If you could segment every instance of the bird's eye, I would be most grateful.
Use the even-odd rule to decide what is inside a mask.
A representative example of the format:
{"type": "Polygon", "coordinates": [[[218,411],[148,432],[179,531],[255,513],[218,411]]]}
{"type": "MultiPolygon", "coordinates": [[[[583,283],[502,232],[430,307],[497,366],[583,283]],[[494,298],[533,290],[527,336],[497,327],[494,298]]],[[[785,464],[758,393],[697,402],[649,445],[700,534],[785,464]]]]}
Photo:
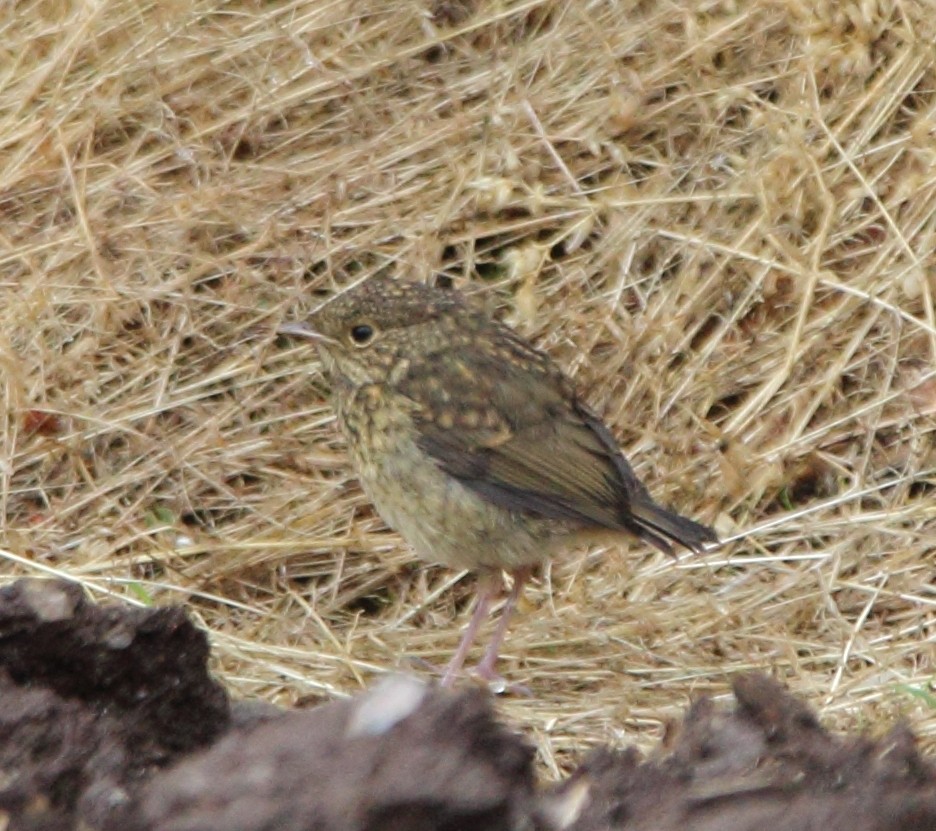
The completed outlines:
{"type": "Polygon", "coordinates": [[[375,330],[370,324],[357,324],[351,328],[350,333],[351,339],[356,346],[366,346],[372,341],[375,335],[375,330]]]}

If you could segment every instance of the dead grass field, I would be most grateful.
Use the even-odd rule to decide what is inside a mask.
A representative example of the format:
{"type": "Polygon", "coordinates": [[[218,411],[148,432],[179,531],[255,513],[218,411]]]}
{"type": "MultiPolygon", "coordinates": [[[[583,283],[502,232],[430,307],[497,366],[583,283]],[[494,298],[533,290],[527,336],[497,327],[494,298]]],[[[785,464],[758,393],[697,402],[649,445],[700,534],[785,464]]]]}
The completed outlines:
{"type": "Polygon", "coordinates": [[[348,694],[384,671],[446,661],[467,618],[472,580],[418,564],[373,513],[351,477],[316,364],[305,349],[274,338],[273,328],[318,301],[312,294],[380,270],[419,280],[440,272],[483,296],[573,373],[616,433],[654,495],[734,539],[721,553],[673,562],[639,544],[569,553],[531,586],[508,639],[502,671],[535,691],[504,706],[536,741],[547,772],[594,744],[627,740],[649,747],[695,693],[725,694],[735,671],[766,669],[818,707],[827,727],[880,731],[904,714],[932,754],[936,745],[936,18],[923,2],[570,2],[531,0],[232,2],[31,2],[13,3],[0,26],[0,352],[2,364],[2,577],[56,573],[81,581],[97,599],[187,604],[213,636],[218,673],[236,693],[284,703],[348,694]]]}

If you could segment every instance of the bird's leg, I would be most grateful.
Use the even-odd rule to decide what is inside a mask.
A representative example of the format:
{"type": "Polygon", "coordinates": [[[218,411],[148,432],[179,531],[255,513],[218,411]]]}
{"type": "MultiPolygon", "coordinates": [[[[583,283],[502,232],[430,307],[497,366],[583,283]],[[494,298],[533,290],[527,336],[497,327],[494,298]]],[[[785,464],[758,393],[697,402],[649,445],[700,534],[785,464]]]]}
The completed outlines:
{"type": "Polygon", "coordinates": [[[471,618],[463,634],[455,653],[446,668],[440,685],[445,689],[453,685],[456,676],[460,673],[472,645],[488,613],[494,596],[500,587],[500,573],[494,573],[484,574],[480,577],[476,605],[471,618]]]}
{"type": "Polygon", "coordinates": [[[500,648],[506,635],[510,619],[515,609],[523,588],[531,572],[531,568],[520,568],[513,572],[513,586],[502,610],[496,629],[481,661],[476,670],[478,676],[487,681],[492,681],[498,679],[495,667],[500,648]]]}

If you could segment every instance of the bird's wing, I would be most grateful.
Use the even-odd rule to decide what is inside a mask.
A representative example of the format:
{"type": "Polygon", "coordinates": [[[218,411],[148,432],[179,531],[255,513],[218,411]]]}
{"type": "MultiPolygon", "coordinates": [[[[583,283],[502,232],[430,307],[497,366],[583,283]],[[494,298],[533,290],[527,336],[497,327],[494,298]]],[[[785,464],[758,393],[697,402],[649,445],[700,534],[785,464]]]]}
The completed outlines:
{"type": "Polygon", "coordinates": [[[656,504],[619,449],[609,430],[575,395],[571,385],[550,359],[504,328],[494,344],[482,349],[475,343],[469,358],[453,352],[410,368],[401,390],[415,402],[414,417],[420,446],[452,476],[483,497],[508,510],[575,522],[587,527],[627,530],[670,554],[673,541],[699,553],[719,541],[713,530],[656,504]],[[446,384],[440,383],[438,358],[446,361],[446,384]]]}
{"type": "Polygon", "coordinates": [[[421,447],[439,462],[444,470],[487,499],[510,510],[580,522],[584,525],[623,529],[629,500],[646,494],[605,427],[576,400],[566,381],[545,356],[518,340],[500,345],[497,353],[472,350],[470,362],[455,355],[444,356],[450,369],[464,380],[456,392],[432,381],[440,369],[431,362],[412,368],[401,390],[418,404],[415,417],[421,447]]]}

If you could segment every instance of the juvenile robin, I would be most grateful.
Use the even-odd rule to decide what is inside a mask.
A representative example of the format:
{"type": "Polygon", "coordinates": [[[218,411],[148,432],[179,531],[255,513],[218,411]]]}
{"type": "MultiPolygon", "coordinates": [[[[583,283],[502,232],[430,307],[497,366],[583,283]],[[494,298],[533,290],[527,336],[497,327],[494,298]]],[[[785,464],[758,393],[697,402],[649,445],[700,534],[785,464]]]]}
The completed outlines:
{"type": "Polygon", "coordinates": [[[422,560],[480,572],[477,605],[441,682],[449,687],[459,673],[500,585],[503,570],[513,574],[513,585],[491,641],[476,671],[483,679],[495,679],[495,662],[523,584],[534,565],[603,531],[631,534],[670,554],[674,543],[700,553],[719,542],[713,530],[656,504],[619,449],[607,426],[581,401],[572,384],[551,359],[457,291],[373,277],[341,293],[314,312],[305,323],[284,325],[279,332],[313,340],[333,388],[334,405],[361,485],[383,519],[408,541],[422,560]]]}

